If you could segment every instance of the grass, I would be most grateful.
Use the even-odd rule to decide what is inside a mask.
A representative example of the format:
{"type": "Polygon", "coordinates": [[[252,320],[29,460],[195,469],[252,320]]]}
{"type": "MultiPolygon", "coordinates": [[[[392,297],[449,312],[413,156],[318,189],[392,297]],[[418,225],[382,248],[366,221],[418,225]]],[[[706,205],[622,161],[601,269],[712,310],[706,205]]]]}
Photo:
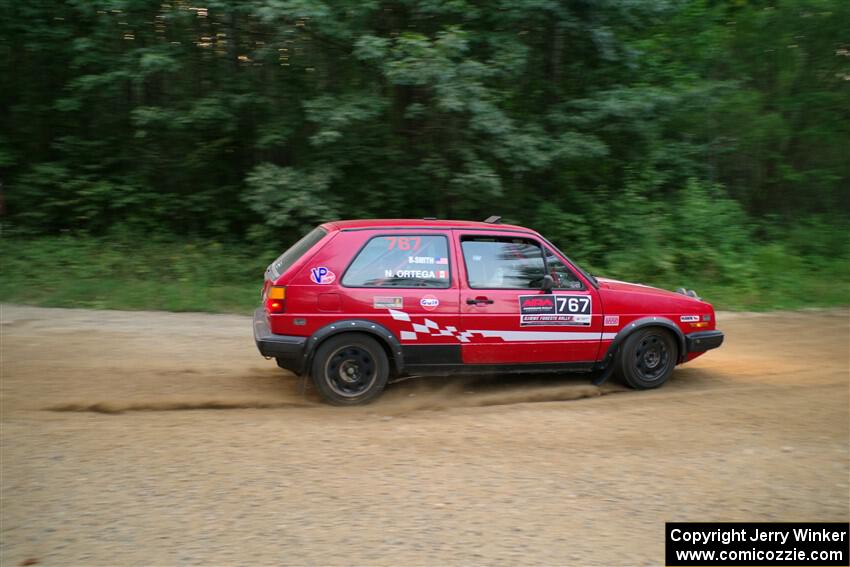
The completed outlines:
{"type": "Polygon", "coordinates": [[[0,301],[44,306],[107,309],[185,311],[248,313],[257,305],[265,267],[280,252],[274,249],[260,255],[244,247],[226,245],[215,242],[114,242],[99,239],[67,237],[45,237],[33,240],[5,239],[0,243],[0,301]]]}
{"type": "MultiPolygon", "coordinates": [[[[114,241],[84,237],[61,236],[32,239],[6,238],[0,240],[0,301],[45,306],[108,309],[220,312],[249,314],[257,305],[264,269],[281,250],[255,250],[243,245],[231,245],[215,242],[156,241],[152,242],[114,241]]],[[[655,279],[635,277],[627,273],[608,273],[614,277],[669,289],[685,286],[694,289],[719,310],[761,310],[846,306],[850,303],[850,262],[841,257],[830,259],[821,257],[805,258],[789,255],[783,247],[763,246],[755,249],[748,262],[735,274],[724,274],[720,277],[666,276],[655,279]]]]}

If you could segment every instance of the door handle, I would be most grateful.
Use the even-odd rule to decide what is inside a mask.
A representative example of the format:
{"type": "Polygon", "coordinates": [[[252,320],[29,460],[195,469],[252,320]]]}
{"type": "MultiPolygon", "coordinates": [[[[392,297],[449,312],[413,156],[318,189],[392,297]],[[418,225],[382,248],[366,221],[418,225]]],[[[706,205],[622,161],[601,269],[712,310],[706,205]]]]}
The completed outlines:
{"type": "Polygon", "coordinates": [[[477,297],[475,298],[467,298],[466,302],[468,305],[489,304],[493,304],[495,301],[486,297],[477,297]]]}

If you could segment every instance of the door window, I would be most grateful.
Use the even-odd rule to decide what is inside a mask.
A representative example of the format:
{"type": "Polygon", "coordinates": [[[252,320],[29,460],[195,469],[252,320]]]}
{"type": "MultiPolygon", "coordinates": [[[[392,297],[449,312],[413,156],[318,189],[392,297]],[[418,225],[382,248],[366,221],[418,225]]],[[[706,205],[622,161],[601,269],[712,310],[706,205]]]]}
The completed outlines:
{"type": "Polygon", "coordinates": [[[553,279],[555,283],[554,289],[565,290],[579,290],[584,288],[582,283],[572,271],[572,270],[563,263],[548,247],[545,251],[546,255],[546,264],[550,275],[553,279]]]}
{"type": "Polygon", "coordinates": [[[540,289],[545,271],[543,254],[539,245],[529,239],[505,237],[488,237],[470,236],[463,237],[461,242],[469,287],[485,289],[540,289]]]}
{"type": "Polygon", "coordinates": [[[450,284],[450,269],[447,237],[440,235],[393,235],[373,237],[369,240],[350,265],[342,279],[342,285],[349,287],[391,287],[414,288],[448,288],[450,284]]]}

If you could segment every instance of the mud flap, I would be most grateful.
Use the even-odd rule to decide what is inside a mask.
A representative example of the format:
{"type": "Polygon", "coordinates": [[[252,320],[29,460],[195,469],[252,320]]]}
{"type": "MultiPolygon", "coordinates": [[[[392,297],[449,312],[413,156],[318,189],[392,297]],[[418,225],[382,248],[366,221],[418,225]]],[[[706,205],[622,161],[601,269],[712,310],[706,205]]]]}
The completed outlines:
{"type": "Polygon", "coordinates": [[[598,370],[598,373],[591,383],[596,386],[600,386],[606,382],[610,377],[614,370],[617,357],[618,348],[616,347],[613,349],[609,349],[609,351],[606,355],[605,360],[607,360],[607,364],[602,368],[598,370]]]}
{"type": "Polygon", "coordinates": [[[606,382],[610,377],[614,370],[614,365],[613,361],[606,366],[606,367],[602,369],[596,377],[592,380],[592,384],[596,386],[600,386],[606,382]]]}
{"type": "Polygon", "coordinates": [[[310,378],[309,374],[298,374],[298,381],[297,388],[298,392],[302,398],[306,398],[307,389],[310,378]]]}

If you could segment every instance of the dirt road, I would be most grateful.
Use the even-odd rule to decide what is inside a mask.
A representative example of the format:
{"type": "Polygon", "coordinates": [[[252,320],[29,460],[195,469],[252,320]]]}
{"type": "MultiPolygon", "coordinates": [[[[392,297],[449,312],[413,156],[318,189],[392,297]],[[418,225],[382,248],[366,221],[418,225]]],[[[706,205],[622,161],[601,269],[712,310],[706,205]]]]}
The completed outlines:
{"type": "Polygon", "coordinates": [[[777,520],[847,520],[850,515],[850,377],[849,311],[719,315],[719,326],[728,334],[725,346],[676,371],[669,385],[658,391],[632,392],[613,384],[598,389],[581,377],[412,380],[394,385],[375,405],[358,408],[330,408],[299,392],[297,380],[255,353],[249,318],[217,315],[54,310],[4,305],[2,309],[2,506],[0,532],[0,564],[11,567],[31,559],[45,565],[516,564],[662,564],[664,521],[777,520]]]}

